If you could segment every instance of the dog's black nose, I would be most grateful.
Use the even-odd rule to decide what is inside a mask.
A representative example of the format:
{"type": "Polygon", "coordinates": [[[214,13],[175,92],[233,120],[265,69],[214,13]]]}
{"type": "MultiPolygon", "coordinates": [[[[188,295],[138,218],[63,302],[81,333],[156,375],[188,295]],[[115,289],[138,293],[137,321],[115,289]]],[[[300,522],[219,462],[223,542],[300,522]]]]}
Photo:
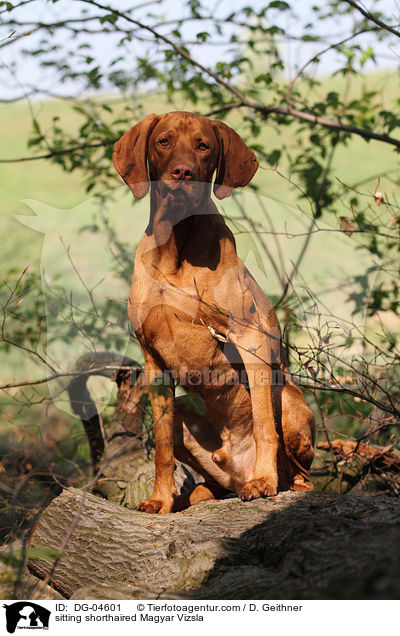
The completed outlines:
{"type": "Polygon", "coordinates": [[[171,174],[173,179],[178,180],[191,180],[193,177],[193,166],[189,164],[184,163],[180,163],[174,165],[171,170],[171,174]]]}

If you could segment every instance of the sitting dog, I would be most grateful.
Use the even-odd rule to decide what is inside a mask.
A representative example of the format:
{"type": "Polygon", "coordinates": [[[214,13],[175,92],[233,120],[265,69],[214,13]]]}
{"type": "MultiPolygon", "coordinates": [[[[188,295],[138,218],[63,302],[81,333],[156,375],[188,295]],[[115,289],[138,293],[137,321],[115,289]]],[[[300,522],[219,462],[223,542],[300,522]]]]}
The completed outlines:
{"type": "Polygon", "coordinates": [[[229,196],[234,188],[247,186],[259,166],[256,157],[234,130],[222,122],[186,112],[174,112],[162,115],[150,115],[127,131],[116,144],[113,157],[115,168],[138,200],[145,196],[151,183],[149,223],[137,249],[128,307],[128,314],[144,353],[146,375],[154,417],[155,453],[155,484],[151,498],[139,505],[139,510],[151,513],[167,513],[202,500],[217,498],[232,490],[243,500],[273,496],[280,490],[313,490],[308,471],[313,458],[314,418],[299,389],[294,384],[287,370],[278,321],[273,306],[237,255],[234,238],[211,198],[211,183],[215,172],[214,195],[219,199],[229,196]],[[174,480],[175,457],[195,468],[205,479],[187,498],[177,496],[174,480]],[[205,414],[189,413],[174,398],[174,380],[200,395],[205,404],[205,414]]]}

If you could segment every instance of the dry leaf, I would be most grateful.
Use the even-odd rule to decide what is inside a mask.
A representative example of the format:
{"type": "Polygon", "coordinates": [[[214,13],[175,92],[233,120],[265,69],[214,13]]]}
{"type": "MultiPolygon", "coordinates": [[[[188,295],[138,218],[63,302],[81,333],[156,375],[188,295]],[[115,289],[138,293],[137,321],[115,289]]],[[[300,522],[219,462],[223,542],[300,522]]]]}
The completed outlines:
{"type": "Polygon", "coordinates": [[[347,217],[341,216],[340,219],[340,227],[343,232],[348,236],[351,236],[353,232],[354,232],[356,228],[353,222],[347,217]]]}
{"type": "Polygon", "coordinates": [[[374,195],[374,199],[377,205],[380,206],[384,204],[386,202],[384,194],[382,192],[376,191],[374,195]]]}

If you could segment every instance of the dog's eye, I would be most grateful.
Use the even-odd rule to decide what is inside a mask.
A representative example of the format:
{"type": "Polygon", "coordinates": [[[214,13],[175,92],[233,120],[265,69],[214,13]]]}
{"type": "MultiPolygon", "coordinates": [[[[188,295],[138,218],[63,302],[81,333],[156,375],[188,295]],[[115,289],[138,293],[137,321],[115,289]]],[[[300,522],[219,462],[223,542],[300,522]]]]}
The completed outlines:
{"type": "Polygon", "coordinates": [[[168,138],[163,138],[159,140],[158,139],[158,144],[164,147],[168,145],[169,141],[168,142],[168,138]]]}
{"type": "Polygon", "coordinates": [[[208,150],[209,146],[205,143],[204,142],[200,142],[197,147],[199,151],[200,150],[203,151],[208,150]]]}

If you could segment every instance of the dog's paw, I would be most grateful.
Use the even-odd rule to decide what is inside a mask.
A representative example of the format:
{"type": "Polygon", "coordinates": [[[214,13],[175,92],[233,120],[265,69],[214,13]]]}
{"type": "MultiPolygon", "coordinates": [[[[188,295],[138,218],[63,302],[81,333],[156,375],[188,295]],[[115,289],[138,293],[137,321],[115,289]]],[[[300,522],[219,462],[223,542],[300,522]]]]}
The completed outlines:
{"type": "Polygon", "coordinates": [[[276,480],[265,478],[257,478],[250,481],[244,485],[239,494],[240,498],[244,501],[249,501],[256,498],[273,496],[277,494],[277,485],[276,480]]]}
{"type": "Polygon", "coordinates": [[[143,502],[137,506],[137,510],[141,512],[145,512],[151,514],[164,514],[168,513],[172,511],[172,498],[170,502],[164,502],[159,499],[148,499],[143,502]]]}

